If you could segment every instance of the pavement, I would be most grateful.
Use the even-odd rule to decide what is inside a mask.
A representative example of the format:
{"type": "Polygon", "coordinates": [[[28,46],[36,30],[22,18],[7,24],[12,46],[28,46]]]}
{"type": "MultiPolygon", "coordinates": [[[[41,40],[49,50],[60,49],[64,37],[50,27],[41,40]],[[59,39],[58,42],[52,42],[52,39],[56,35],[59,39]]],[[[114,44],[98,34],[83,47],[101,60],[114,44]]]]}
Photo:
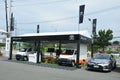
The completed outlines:
{"type": "Polygon", "coordinates": [[[58,66],[50,64],[36,64],[27,62],[19,61],[10,60],[10,61],[6,59],[4,59],[4,60],[0,58],[0,80],[120,80],[120,67],[118,67],[114,70],[111,72],[107,72],[93,71],[89,71],[84,68],[78,69],[74,67],[62,66],[58,66]]]}

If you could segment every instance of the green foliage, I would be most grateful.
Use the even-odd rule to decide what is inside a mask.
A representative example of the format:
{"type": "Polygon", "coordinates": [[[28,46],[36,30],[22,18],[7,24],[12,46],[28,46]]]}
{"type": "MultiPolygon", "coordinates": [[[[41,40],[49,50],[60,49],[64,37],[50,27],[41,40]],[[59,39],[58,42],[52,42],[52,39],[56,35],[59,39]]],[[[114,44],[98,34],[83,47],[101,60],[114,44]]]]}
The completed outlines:
{"type": "Polygon", "coordinates": [[[109,45],[111,45],[110,40],[114,39],[113,38],[113,33],[112,35],[113,31],[109,29],[107,31],[103,30],[101,30],[98,32],[99,33],[93,36],[94,42],[94,44],[100,47],[100,49],[101,47],[104,52],[105,47],[109,45]]]}
{"type": "Polygon", "coordinates": [[[110,54],[118,52],[119,51],[115,51],[109,50],[105,52],[109,53],[107,54],[110,54]]]}
{"type": "Polygon", "coordinates": [[[110,54],[114,52],[110,50],[105,52],[108,52],[106,53],[110,54]]]}
{"type": "Polygon", "coordinates": [[[5,43],[0,43],[0,47],[5,47],[5,43]]]}
{"type": "Polygon", "coordinates": [[[118,46],[119,42],[120,41],[114,41],[113,44],[117,44],[118,46]]]}
{"type": "Polygon", "coordinates": [[[31,43],[24,42],[23,45],[25,47],[31,47],[31,43]]]}
{"type": "MultiPolygon", "coordinates": [[[[94,45],[93,47],[94,49],[94,53],[98,52],[100,47],[98,45],[94,45]]],[[[91,44],[87,46],[88,51],[91,51],[91,44]]]]}

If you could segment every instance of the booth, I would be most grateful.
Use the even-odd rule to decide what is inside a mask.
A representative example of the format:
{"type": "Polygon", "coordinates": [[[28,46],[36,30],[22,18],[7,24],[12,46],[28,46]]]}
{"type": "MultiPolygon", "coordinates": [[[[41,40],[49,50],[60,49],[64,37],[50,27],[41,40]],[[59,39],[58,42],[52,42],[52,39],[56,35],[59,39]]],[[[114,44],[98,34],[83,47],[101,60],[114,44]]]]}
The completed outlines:
{"type": "MultiPolygon", "coordinates": [[[[70,32],[72,31],[68,32],[57,32],[41,33],[36,33],[26,34],[18,36],[15,36],[11,37],[10,49],[9,58],[11,61],[12,59],[12,50],[13,42],[34,42],[36,45],[37,52],[34,54],[30,54],[29,57],[29,62],[39,63],[41,61],[41,57],[43,56],[38,56],[43,54],[41,52],[43,51],[40,51],[42,46],[41,45],[42,42],[48,42],[53,41],[58,42],[59,46],[58,45],[59,50],[58,48],[58,53],[60,53],[62,45],[61,47],[61,44],[73,43],[72,44],[74,43],[76,45],[73,45],[73,49],[75,47],[77,51],[76,63],[79,64],[79,58],[82,58],[82,56],[80,57],[78,56],[84,54],[84,57],[87,53],[87,46],[90,42],[91,44],[91,38],[88,32],[86,31],[79,31],[81,32],[75,31],[70,32]]],[[[70,46],[69,44],[68,46],[70,46]]]]}

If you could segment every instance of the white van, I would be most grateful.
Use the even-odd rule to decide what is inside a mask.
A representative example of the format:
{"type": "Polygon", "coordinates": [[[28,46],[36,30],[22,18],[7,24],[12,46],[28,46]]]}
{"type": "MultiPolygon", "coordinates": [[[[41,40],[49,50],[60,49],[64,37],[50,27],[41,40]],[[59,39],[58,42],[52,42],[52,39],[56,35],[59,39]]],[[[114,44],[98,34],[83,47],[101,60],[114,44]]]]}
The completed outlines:
{"type": "MultiPolygon", "coordinates": [[[[65,50],[59,55],[58,60],[57,60],[59,65],[63,65],[61,64],[68,65],[75,66],[76,63],[77,51],[76,49],[67,49],[65,50]]],[[[82,54],[82,56],[80,53],[79,60],[79,64],[82,64],[83,62],[87,62],[87,52],[86,54],[82,54]]]]}
{"type": "Polygon", "coordinates": [[[35,53],[34,49],[30,47],[25,47],[27,48],[23,48],[19,50],[16,54],[15,58],[17,59],[15,60],[23,60],[28,61],[28,55],[31,54],[35,53]]]}

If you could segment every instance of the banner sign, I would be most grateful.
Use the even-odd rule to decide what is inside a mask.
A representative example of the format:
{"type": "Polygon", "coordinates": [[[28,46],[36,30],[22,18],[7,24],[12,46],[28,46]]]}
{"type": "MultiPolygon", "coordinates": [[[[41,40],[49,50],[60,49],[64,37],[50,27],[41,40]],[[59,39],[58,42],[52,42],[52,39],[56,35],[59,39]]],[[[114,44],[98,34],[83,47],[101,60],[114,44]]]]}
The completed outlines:
{"type": "Polygon", "coordinates": [[[92,33],[95,34],[96,34],[96,29],[97,19],[93,19],[93,28],[92,33]]]}
{"type": "Polygon", "coordinates": [[[39,25],[37,25],[37,33],[39,33],[39,25]]]}
{"type": "Polygon", "coordinates": [[[13,14],[12,12],[11,17],[10,27],[10,31],[14,31],[14,19],[13,14]]]}
{"type": "Polygon", "coordinates": [[[83,23],[84,13],[85,5],[81,5],[79,9],[79,24],[82,23],[83,23]]]}

